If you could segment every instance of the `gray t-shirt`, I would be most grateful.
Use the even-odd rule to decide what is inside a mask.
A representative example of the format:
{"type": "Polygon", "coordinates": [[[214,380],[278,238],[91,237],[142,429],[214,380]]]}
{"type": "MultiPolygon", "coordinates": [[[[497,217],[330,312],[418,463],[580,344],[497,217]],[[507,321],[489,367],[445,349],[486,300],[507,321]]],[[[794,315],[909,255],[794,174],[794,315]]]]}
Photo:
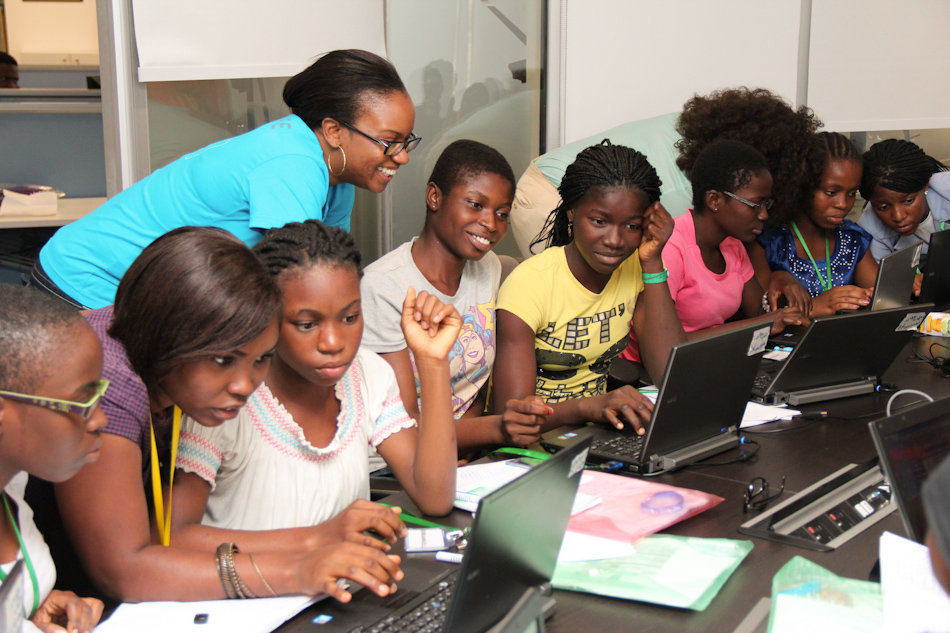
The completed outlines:
{"type": "MultiPolygon", "coordinates": [[[[441,293],[428,281],[414,263],[411,254],[412,241],[403,244],[366,267],[361,283],[362,309],[365,327],[362,344],[376,353],[394,352],[407,348],[401,328],[402,304],[410,285],[418,292],[424,290],[435,296],[444,303],[453,305],[462,317],[463,323],[458,339],[449,354],[453,411],[456,418],[460,417],[470,406],[480,390],[490,376],[495,356],[495,304],[500,281],[501,265],[497,256],[490,251],[480,261],[468,261],[464,267],[458,291],[453,297],[441,293]]],[[[417,394],[419,390],[419,380],[413,363],[417,394]]]]}

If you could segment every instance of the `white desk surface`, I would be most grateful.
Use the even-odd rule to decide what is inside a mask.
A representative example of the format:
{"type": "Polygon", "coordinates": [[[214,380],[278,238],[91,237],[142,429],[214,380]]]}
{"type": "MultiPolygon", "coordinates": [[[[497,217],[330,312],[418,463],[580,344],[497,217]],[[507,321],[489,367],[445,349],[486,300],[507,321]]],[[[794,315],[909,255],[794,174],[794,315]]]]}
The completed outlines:
{"type": "Polygon", "coordinates": [[[0,229],[47,227],[55,227],[62,226],[83,217],[103,204],[108,199],[104,197],[90,197],[88,198],[62,198],[58,200],[58,209],[55,215],[38,216],[16,215],[8,215],[0,214],[0,229]]]}

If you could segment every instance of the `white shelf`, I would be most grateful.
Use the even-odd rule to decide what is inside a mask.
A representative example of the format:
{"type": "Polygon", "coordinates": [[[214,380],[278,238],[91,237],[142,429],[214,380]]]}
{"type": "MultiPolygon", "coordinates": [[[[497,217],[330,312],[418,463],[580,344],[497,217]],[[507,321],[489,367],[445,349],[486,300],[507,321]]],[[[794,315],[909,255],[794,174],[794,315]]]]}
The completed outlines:
{"type": "Polygon", "coordinates": [[[87,198],[63,198],[58,200],[58,209],[56,215],[38,216],[0,214],[0,229],[48,227],[55,227],[62,226],[83,217],[103,204],[108,199],[105,197],[91,197],[87,198]]]}

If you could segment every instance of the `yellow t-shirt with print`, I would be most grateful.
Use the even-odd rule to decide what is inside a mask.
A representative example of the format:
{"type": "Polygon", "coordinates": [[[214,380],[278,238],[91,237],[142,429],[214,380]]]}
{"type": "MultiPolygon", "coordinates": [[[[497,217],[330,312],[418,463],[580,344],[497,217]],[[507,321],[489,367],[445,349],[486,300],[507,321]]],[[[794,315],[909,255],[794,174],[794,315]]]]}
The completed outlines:
{"type": "Polygon", "coordinates": [[[500,287],[496,309],[506,310],[524,321],[535,333],[535,352],[538,370],[535,392],[550,403],[605,393],[608,368],[611,361],[623,351],[627,343],[633,308],[643,285],[639,258],[636,251],[615,270],[602,292],[594,293],[585,288],[570,272],[563,247],[551,247],[521,263],[508,277],[500,287]]]}

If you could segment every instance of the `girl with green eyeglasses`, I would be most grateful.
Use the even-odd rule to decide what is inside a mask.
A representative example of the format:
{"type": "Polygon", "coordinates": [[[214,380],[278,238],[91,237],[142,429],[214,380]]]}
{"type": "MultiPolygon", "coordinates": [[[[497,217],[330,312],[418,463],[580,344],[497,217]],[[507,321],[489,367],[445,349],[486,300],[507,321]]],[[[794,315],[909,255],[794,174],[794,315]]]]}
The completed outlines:
{"type": "Polygon", "coordinates": [[[16,623],[3,631],[92,631],[104,607],[98,599],[80,598],[73,592],[53,590],[57,574],[48,546],[33,520],[33,510],[24,500],[27,474],[53,482],[68,480],[87,464],[98,460],[103,441],[99,433],[107,421],[98,404],[109,383],[102,379],[103,353],[95,333],[78,313],[44,293],[7,284],[0,285],[0,350],[0,481],[3,493],[0,511],[0,585],[20,579],[11,575],[17,560],[22,561],[23,611],[13,613],[16,623]]]}

